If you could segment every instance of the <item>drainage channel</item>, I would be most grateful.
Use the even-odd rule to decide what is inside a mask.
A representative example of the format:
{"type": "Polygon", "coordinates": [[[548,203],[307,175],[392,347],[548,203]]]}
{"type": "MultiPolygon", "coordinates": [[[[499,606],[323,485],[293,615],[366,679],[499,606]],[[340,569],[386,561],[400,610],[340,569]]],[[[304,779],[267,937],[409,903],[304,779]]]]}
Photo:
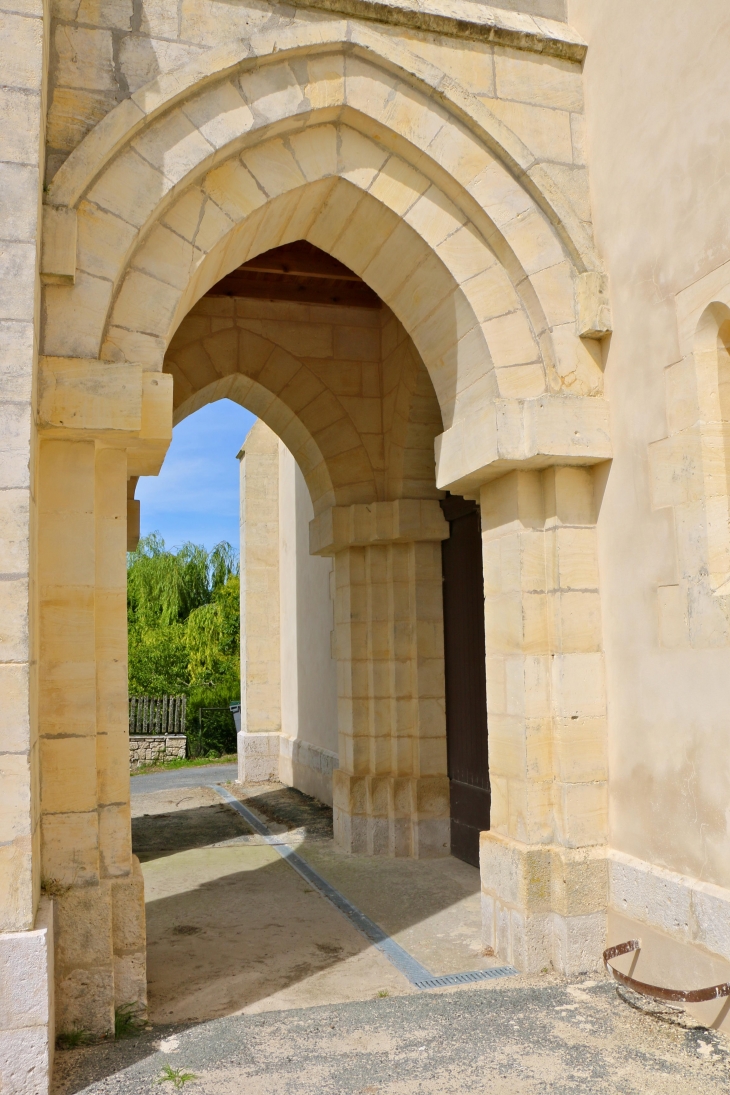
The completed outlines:
{"type": "Polygon", "coordinates": [[[517,969],[507,966],[440,976],[435,976],[328,882],[288,845],[281,842],[281,838],[273,835],[265,824],[250,810],[226,789],[218,784],[210,784],[213,790],[247,822],[303,879],[323,896],[397,968],[417,990],[423,990],[477,982],[517,974],[517,969]]]}

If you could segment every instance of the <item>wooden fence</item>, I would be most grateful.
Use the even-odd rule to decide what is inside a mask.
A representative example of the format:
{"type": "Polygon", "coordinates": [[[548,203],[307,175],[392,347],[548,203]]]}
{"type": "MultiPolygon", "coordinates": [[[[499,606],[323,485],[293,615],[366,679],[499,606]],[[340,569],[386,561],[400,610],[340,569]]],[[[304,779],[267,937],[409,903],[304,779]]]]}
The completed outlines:
{"type": "Polygon", "coordinates": [[[181,734],[186,733],[186,705],[187,699],[186,695],[157,697],[141,696],[129,698],[129,734],[158,735],[181,734]]]}

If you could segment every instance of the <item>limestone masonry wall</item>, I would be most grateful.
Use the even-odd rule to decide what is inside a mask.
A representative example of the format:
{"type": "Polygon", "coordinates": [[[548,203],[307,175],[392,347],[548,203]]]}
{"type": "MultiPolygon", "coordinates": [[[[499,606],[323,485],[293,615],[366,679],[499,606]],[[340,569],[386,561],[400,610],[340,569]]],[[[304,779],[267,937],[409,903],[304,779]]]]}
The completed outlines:
{"type": "Polygon", "coordinates": [[[130,735],[129,742],[129,758],[130,772],[140,767],[176,759],[186,759],[186,735],[130,735]]]}
{"type": "MultiPolygon", "coordinates": [[[[605,939],[643,938],[635,976],[683,988],[730,977],[730,186],[727,0],[656,5],[628,0],[504,0],[494,6],[462,0],[309,0],[307,7],[260,0],[9,0],[0,17],[0,1086],[4,1095],[47,1095],[55,1026],[110,1036],[117,1006],[146,1002],[144,889],[131,847],[125,549],[139,511],[133,497],[138,476],[159,474],[175,423],[213,399],[233,398],[261,419],[245,446],[243,515],[252,525],[242,558],[242,774],[332,784],[336,839],[345,850],[394,855],[445,855],[449,837],[440,545],[449,531],[438,504],[444,490],[478,500],[482,513],[492,826],[480,839],[485,943],[523,968],[573,972],[597,966],[605,939]],[[206,295],[222,277],[266,251],[301,239],[329,253],[365,281],[383,306],[366,310],[206,295]],[[295,658],[308,679],[296,696],[282,679],[282,632],[291,626],[292,585],[281,595],[280,444],[296,461],[312,505],[308,548],[317,561],[317,655],[295,658]],[[321,681],[327,727],[312,731],[321,681]],[[41,901],[41,880],[57,880],[59,897],[41,901]],[[24,998],[12,970],[34,969],[24,998]]],[[[730,1024],[717,1006],[706,1022],[730,1024]]]]}

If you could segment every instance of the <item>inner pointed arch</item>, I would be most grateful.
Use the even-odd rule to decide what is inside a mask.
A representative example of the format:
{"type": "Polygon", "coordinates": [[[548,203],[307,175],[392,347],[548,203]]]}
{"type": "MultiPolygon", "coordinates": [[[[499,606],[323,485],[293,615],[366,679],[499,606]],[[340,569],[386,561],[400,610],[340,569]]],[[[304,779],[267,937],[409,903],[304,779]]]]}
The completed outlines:
{"type": "Polygon", "coordinates": [[[435,498],[434,439],[443,428],[437,398],[423,362],[401,323],[366,283],[341,262],[307,241],[297,240],[251,258],[218,281],[194,305],[171,339],[163,367],[174,379],[174,419],[176,423],[210,401],[228,397],[262,418],[292,452],[304,475],[316,514],[328,506],[390,500],[400,497],[435,498]]]}

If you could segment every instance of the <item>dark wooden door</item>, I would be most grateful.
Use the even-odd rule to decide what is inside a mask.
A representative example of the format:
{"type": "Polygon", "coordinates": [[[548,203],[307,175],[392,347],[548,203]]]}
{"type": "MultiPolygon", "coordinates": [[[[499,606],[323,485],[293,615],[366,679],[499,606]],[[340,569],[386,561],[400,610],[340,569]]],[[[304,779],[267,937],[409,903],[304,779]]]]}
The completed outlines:
{"type": "Polygon", "coordinates": [[[442,543],[447,743],[451,806],[451,854],[475,866],[479,865],[479,833],[490,828],[490,792],[488,763],[483,574],[480,517],[477,503],[456,496],[448,496],[440,503],[450,527],[450,537],[442,543]]]}

